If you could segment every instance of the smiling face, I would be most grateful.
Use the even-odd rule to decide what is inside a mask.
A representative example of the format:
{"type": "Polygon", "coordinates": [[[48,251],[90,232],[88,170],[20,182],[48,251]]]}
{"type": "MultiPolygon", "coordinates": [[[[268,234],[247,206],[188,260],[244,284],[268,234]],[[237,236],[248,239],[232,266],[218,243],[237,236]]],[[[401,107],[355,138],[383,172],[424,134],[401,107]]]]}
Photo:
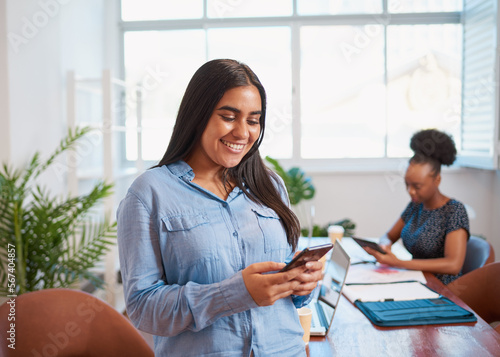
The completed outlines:
{"type": "Polygon", "coordinates": [[[212,114],[202,135],[200,142],[193,151],[190,156],[189,161],[195,160],[199,163],[201,159],[207,165],[220,168],[230,168],[238,165],[260,136],[260,118],[262,113],[261,98],[258,89],[254,86],[240,86],[228,90],[217,104],[212,114]]]}
{"type": "Polygon", "coordinates": [[[406,172],[405,179],[406,188],[413,202],[425,204],[432,201],[436,196],[440,194],[438,188],[441,178],[440,174],[435,174],[431,165],[427,163],[410,163],[406,172]]]}

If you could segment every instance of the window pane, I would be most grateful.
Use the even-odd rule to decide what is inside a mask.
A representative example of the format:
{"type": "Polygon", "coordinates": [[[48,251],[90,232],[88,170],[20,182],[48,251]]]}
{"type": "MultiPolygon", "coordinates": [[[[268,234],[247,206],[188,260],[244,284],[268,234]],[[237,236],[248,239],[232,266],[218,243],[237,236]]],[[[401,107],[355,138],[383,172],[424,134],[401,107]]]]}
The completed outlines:
{"type": "Polygon", "coordinates": [[[462,10],[462,0],[388,0],[388,8],[389,12],[396,13],[412,13],[435,12],[453,12],[462,10]]]}
{"type": "Polygon", "coordinates": [[[365,26],[343,26],[303,27],[301,31],[301,131],[301,154],[303,158],[383,157],[385,153],[385,108],[383,27],[379,25],[369,25],[365,26]]]}
{"type": "Polygon", "coordinates": [[[359,14],[382,13],[382,0],[351,0],[347,1],[337,0],[298,0],[297,10],[300,15],[330,15],[353,14],[359,14]]]}
{"type": "Polygon", "coordinates": [[[240,0],[207,0],[207,14],[209,18],[228,18],[251,17],[287,16],[292,14],[292,0],[254,0],[250,1],[240,0]]]}
{"type": "Polygon", "coordinates": [[[388,157],[410,156],[409,142],[411,135],[416,131],[423,128],[437,128],[452,134],[457,142],[459,138],[461,95],[461,25],[455,24],[444,25],[419,25],[389,26],[387,35],[388,97],[388,157]]]}
{"type": "Polygon", "coordinates": [[[203,15],[203,0],[121,0],[122,19],[125,21],[163,20],[170,19],[178,19],[201,18],[203,15]]]}
{"type": "Polygon", "coordinates": [[[291,100],[292,91],[291,80],[291,66],[290,29],[286,27],[259,27],[257,28],[237,28],[209,29],[207,34],[209,59],[222,58],[232,58],[245,63],[255,72],[266,89],[267,97],[266,131],[264,140],[260,150],[262,156],[269,155],[276,158],[288,158],[292,157],[291,100]]]}
{"type": "MultiPolygon", "coordinates": [[[[145,160],[158,161],[163,155],[168,143],[183,93],[194,72],[205,62],[206,55],[205,44],[205,32],[201,30],[177,30],[173,31],[162,31],[126,32],[125,37],[124,55],[125,61],[126,81],[129,86],[140,84],[143,86],[143,101],[142,106],[144,134],[143,139],[143,151],[145,160]]],[[[135,132],[126,137],[130,144],[127,148],[127,158],[133,161],[136,142],[135,132]]],[[[128,106],[127,125],[133,126],[137,124],[134,114],[135,108],[128,106]]]]}

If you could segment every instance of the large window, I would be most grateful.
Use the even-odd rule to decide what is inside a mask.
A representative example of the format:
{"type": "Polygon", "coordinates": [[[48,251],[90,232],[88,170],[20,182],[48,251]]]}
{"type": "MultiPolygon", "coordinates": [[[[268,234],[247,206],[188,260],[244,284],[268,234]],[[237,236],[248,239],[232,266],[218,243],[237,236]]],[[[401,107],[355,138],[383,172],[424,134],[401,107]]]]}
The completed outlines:
{"type": "Polygon", "coordinates": [[[461,133],[462,1],[370,0],[359,1],[321,0],[245,0],[147,0],[121,0],[124,58],[124,77],[129,84],[142,84],[144,88],[143,103],[143,155],[146,160],[156,161],[160,159],[167,145],[181,97],[192,74],[202,63],[215,58],[234,58],[246,63],[257,73],[268,93],[268,121],[261,154],[305,164],[313,162],[332,167],[343,161],[363,158],[389,161],[410,155],[408,144],[412,134],[422,128],[434,127],[451,133],[460,149],[461,133]]]}

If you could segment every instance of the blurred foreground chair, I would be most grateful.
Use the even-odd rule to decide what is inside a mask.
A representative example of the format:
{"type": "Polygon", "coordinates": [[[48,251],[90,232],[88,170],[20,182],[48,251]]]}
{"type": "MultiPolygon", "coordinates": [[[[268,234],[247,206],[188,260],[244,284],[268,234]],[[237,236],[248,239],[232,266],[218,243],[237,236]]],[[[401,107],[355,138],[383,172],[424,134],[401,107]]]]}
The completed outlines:
{"type": "Polygon", "coordinates": [[[467,249],[463,267],[462,272],[464,275],[470,272],[487,264],[491,263],[495,261],[495,257],[494,250],[490,243],[483,239],[474,236],[470,236],[467,245],[467,249]]]}
{"type": "Polygon", "coordinates": [[[495,262],[484,266],[460,277],[447,285],[449,289],[469,306],[484,320],[490,324],[500,320],[500,262],[495,262]]]}
{"type": "Polygon", "coordinates": [[[21,295],[15,299],[15,304],[10,300],[0,306],[0,328],[3,337],[7,331],[7,340],[3,340],[0,344],[0,356],[30,356],[34,357],[49,356],[125,357],[143,357],[154,356],[153,351],[133,325],[122,315],[111,306],[90,294],[81,291],[68,289],[46,289],[21,295]],[[11,328],[8,314],[15,315],[14,335],[10,333],[11,328]],[[15,336],[15,350],[7,347],[14,340],[8,340],[11,336],[15,336]]]}

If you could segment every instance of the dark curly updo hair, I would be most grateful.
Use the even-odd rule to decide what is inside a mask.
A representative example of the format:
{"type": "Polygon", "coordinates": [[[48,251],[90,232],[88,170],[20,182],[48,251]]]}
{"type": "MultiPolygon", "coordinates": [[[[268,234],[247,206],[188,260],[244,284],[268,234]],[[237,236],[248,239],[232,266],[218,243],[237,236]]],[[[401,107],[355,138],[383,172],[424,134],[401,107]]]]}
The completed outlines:
{"type": "Polygon", "coordinates": [[[452,137],[445,133],[434,129],[425,129],[414,134],[410,142],[410,148],[414,151],[414,156],[410,159],[410,163],[416,163],[420,164],[425,163],[429,163],[432,167],[434,176],[441,172],[441,165],[451,166],[456,158],[457,151],[452,137]]]}

